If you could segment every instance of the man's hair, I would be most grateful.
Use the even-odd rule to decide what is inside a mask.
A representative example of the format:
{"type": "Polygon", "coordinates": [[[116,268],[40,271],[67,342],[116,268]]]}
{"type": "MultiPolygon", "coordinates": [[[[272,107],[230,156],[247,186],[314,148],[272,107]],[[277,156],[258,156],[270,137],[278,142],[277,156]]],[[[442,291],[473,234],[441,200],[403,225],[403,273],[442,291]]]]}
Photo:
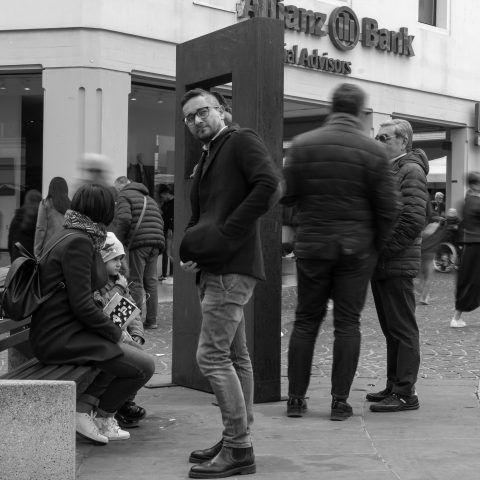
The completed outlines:
{"type": "Polygon", "coordinates": [[[205,90],[200,88],[196,88],[191,90],[190,90],[185,93],[181,100],[181,105],[182,109],[187,102],[193,98],[200,96],[210,100],[214,106],[221,106],[216,95],[205,90]]]}
{"type": "Polygon", "coordinates": [[[440,196],[443,198],[444,198],[444,194],[441,192],[436,192],[434,197],[435,199],[440,196]]]}
{"type": "Polygon", "coordinates": [[[365,92],[354,84],[343,83],[334,90],[332,97],[332,112],[339,112],[351,114],[358,117],[362,110],[365,102],[365,92]]]}
{"type": "Polygon", "coordinates": [[[100,223],[107,225],[113,221],[115,205],[113,195],[108,187],[98,184],[87,184],[80,187],[75,194],[71,203],[71,209],[88,217],[95,223],[100,223]]]}
{"type": "Polygon", "coordinates": [[[412,149],[413,131],[411,124],[407,120],[399,119],[393,119],[393,120],[383,123],[379,126],[384,127],[394,126],[394,134],[398,137],[406,138],[407,142],[406,150],[409,151],[412,149]]]}
{"type": "Polygon", "coordinates": [[[173,191],[171,186],[167,184],[159,184],[158,189],[158,195],[161,195],[165,193],[168,194],[173,194],[173,191]]]}
{"type": "Polygon", "coordinates": [[[480,172],[474,171],[467,173],[467,185],[470,187],[474,185],[479,185],[480,183],[480,172]]]}
{"type": "Polygon", "coordinates": [[[132,182],[125,176],[119,176],[114,182],[114,187],[119,190],[120,190],[125,186],[132,182]]]}

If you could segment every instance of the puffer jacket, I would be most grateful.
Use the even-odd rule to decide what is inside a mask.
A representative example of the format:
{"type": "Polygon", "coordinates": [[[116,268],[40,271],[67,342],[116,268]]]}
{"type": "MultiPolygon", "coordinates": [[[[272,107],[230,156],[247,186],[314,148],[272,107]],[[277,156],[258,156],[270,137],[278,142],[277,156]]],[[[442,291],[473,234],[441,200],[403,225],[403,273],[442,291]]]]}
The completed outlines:
{"type": "Polygon", "coordinates": [[[398,183],[402,196],[402,207],[391,238],[379,259],[373,278],[378,279],[394,277],[408,277],[413,278],[417,276],[420,267],[421,253],[421,233],[425,225],[427,204],[429,200],[426,177],[429,170],[429,163],[425,153],[420,149],[414,149],[402,157],[394,161],[391,166],[394,176],[398,183]]]}
{"type": "Polygon", "coordinates": [[[135,182],[131,182],[120,191],[117,199],[115,215],[115,219],[110,228],[127,249],[130,240],[142,211],[145,197],[147,198],[147,204],[144,216],[132,243],[129,249],[133,250],[144,247],[158,247],[161,253],[164,249],[165,244],[162,215],[156,201],[148,195],[148,190],[145,185],[135,182]]]}
{"type": "Polygon", "coordinates": [[[283,204],[296,207],[297,228],[294,251],[297,258],[320,259],[335,259],[340,254],[363,256],[381,250],[390,237],[399,207],[399,195],[383,147],[368,136],[358,118],[347,113],[332,113],[322,127],[296,136],[288,152],[284,172],[287,192],[282,200],[283,204]]]}

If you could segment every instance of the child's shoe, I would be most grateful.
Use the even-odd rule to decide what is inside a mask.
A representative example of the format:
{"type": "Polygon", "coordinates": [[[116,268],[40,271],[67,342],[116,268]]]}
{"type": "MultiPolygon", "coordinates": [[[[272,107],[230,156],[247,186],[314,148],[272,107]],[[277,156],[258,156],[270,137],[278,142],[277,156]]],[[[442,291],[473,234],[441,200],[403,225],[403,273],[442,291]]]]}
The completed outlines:
{"type": "Polygon", "coordinates": [[[81,436],[87,439],[91,440],[95,443],[104,445],[108,443],[109,439],[99,431],[99,429],[95,421],[95,412],[91,411],[93,412],[88,413],[84,413],[76,412],[76,432],[81,436]]]}
{"type": "Polygon", "coordinates": [[[130,438],[130,433],[121,429],[118,424],[116,419],[112,415],[107,417],[99,417],[95,418],[95,422],[101,434],[108,438],[109,441],[121,440],[125,440],[130,438]]]}
{"type": "Polygon", "coordinates": [[[138,406],[134,401],[128,401],[116,412],[115,417],[119,424],[123,428],[131,428],[138,427],[138,422],[146,416],[146,410],[142,407],[138,406]]]}

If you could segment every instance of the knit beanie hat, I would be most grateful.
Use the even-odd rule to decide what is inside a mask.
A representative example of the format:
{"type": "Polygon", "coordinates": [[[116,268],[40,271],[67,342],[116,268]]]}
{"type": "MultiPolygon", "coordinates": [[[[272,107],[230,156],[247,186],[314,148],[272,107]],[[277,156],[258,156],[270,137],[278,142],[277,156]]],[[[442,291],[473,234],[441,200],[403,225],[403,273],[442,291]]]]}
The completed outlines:
{"type": "Polygon", "coordinates": [[[125,254],[123,245],[117,238],[113,232],[107,232],[107,237],[104,246],[101,251],[102,258],[105,263],[119,256],[124,256],[125,254]]]}

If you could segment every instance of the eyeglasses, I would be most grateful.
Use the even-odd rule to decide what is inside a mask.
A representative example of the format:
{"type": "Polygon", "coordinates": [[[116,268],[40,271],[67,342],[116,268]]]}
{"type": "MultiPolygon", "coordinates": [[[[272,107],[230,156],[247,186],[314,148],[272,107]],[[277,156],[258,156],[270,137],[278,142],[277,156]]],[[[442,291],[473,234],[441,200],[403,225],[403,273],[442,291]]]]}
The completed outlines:
{"type": "Polygon", "coordinates": [[[203,107],[199,109],[194,113],[189,114],[184,117],[184,123],[188,126],[193,125],[197,116],[202,120],[204,120],[208,117],[210,113],[210,109],[217,109],[221,107],[214,107],[206,106],[208,107],[203,107]]]}
{"type": "Polygon", "coordinates": [[[385,134],[380,134],[382,135],[377,135],[375,138],[375,140],[382,142],[380,143],[385,143],[389,140],[396,137],[396,135],[392,136],[389,136],[385,134]]]}

